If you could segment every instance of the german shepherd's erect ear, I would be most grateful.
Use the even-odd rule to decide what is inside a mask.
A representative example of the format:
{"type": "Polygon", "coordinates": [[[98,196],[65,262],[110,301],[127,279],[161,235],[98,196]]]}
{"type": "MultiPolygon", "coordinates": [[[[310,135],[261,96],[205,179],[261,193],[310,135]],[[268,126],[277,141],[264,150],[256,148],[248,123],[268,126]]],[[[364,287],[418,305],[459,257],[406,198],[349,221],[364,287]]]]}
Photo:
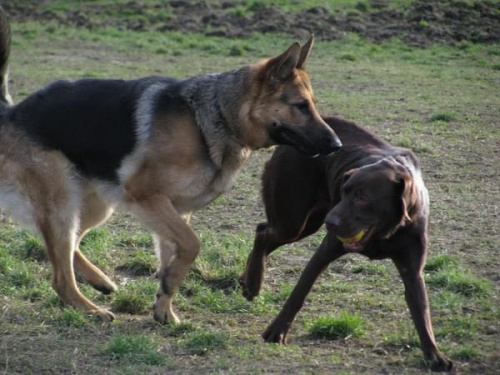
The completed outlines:
{"type": "Polygon", "coordinates": [[[268,71],[271,77],[279,81],[285,81],[291,77],[299,61],[301,50],[300,44],[297,42],[295,42],[284,52],[280,55],[268,61],[268,71]]]}
{"type": "Polygon", "coordinates": [[[294,69],[303,69],[305,62],[311,51],[314,41],[314,37],[313,34],[302,48],[298,42],[295,42],[284,52],[280,55],[268,61],[268,72],[270,73],[271,77],[280,81],[285,81],[293,75],[294,69]]]}
{"type": "Polygon", "coordinates": [[[314,36],[312,33],[309,39],[301,49],[299,60],[296,67],[298,69],[303,69],[305,65],[305,61],[306,61],[311,51],[314,44],[314,36]]]}

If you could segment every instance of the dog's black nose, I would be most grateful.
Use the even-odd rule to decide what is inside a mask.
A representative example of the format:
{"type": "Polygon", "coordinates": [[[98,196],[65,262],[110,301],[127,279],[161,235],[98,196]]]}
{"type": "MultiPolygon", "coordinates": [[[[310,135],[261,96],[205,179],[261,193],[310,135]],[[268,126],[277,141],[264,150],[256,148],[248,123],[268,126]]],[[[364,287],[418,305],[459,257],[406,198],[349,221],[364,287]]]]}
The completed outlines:
{"type": "Polygon", "coordinates": [[[342,147],[342,143],[339,138],[335,137],[332,141],[330,145],[331,152],[334,152],[338,150],[342,147]]]}
{"type": "Polygon", "coordinates": [[[333,153],[337,151],[342,147],[342,143],[338,137],[334,136],[326,142],[325,143],[322,149],[322,150],[321,154],[326,155],[332,154],[333,153]]]}
{"type": "Polygon", "coordinates": [[[334,214],[329,214],[325,219],[325,225],[328,231],[332,231],[335,232],[337,228],[338,229],[341,224],[341,220],[340,217],[334,214]]]}

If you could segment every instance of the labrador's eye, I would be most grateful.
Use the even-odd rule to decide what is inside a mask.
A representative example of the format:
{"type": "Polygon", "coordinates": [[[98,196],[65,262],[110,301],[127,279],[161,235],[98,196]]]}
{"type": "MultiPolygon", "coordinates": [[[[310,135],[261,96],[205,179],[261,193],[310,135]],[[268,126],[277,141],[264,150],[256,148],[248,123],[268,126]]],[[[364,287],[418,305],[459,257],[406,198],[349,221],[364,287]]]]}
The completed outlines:
{"type": "Polygon", "coordinates": [[[355,196],[355,202],[359,205],[364,206],[368,204],[369,202],[369,200],[367,196],[360,191],[356,191],[355,196]]]}

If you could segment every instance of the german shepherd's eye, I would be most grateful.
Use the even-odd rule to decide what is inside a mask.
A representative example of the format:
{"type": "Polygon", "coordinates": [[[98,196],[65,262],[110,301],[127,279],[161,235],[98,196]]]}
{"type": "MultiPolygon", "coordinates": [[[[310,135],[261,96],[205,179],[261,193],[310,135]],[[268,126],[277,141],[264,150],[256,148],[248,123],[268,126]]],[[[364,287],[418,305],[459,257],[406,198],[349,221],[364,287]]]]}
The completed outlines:
{"type": "Polygon", "coordinates": [[[309,102],[304,100],[305,101],[302,101],[291,105],[301,111],[302,113],[307,114],[309,113],[309,102]]]}

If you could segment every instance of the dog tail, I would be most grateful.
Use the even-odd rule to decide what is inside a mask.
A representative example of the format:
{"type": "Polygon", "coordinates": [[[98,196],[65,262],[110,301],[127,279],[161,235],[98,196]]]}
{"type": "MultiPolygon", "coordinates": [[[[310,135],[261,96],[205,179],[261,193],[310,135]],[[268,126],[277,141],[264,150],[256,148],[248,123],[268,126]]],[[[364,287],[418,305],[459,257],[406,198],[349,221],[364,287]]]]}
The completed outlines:
{"type": "Polygon", "coordinates": [[[10,24],[6,14],[2,7],[0,5],[0,112],[3,112],[3,110],[12,104],[12,99],[9,93],[8,88],[8,64],[10,52],[11,38],[10,24]]]}

